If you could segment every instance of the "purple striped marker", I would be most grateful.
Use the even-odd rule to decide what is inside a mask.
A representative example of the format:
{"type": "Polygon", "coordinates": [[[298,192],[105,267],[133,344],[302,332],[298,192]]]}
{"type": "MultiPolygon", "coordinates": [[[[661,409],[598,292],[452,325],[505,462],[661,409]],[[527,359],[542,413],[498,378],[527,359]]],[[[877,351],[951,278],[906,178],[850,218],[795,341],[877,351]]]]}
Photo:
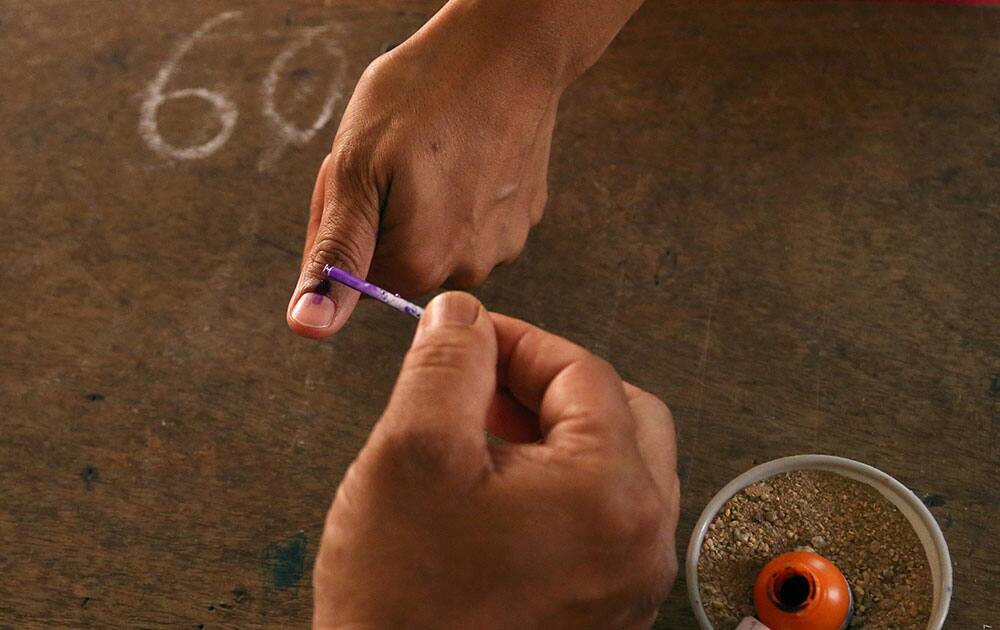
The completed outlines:
{"type": "Polygon", "coordinates": [[[409,315],[419,320],[423,313],[424,309],[404,299],[362,279],[331,265],[325,265],[323,271],[332,280],[347,286],[373,298],[401,312],[409,315]]]}

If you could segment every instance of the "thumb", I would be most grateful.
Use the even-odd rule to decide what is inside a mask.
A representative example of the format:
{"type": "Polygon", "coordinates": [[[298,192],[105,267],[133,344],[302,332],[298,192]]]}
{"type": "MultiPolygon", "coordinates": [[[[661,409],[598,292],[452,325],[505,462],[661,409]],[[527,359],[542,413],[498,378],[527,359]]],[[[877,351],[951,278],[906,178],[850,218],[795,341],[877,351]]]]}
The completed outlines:
{"type": "Polygon", "coordinates": [[[370,177],[357,175],[370,171],[362,165],[357,165],[335,152],[324,161],[313,192],[304,258],[299,279],[288,306],[286,318],[291,329],[301,336],[321,338],[334,334],[346,323],[358,301],[359,294],[346,286],[330,281],[324,269],[330,264],[361,278],[367,277],[377,239],[379,212],[379,190],[370,177]]]}
{"type": "Polygon", "coordinates": [[[382,439],[388,438],[404,448],[415,450],[423,458],[435,459],[440,465],[458,461],[463,465],[481,466],[488,463],[485,432],[487,415],[496,391],[497,344],[493,321],[481,304],[471,294],[450,292],[438,296],[428,305],[421,319],[411,347],[406,357],[386,411],[376,429],[382,439]]]}

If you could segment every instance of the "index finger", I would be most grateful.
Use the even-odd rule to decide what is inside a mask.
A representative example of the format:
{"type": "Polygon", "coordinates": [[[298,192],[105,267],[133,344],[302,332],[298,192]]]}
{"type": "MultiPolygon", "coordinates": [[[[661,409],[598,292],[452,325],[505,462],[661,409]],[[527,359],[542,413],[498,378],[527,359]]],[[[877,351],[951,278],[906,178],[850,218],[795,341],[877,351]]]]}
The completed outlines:
{"type": "Polygon", "coordinates": [[[538,415],[540,432],[547,443],[577,435],[605,438],[626,435],[634,439],[635,427],[621,379],[611,365],[578,345],[519,320],[491,312],[496,330],[498,349],[498,379],[521,404],[538,415]]]}

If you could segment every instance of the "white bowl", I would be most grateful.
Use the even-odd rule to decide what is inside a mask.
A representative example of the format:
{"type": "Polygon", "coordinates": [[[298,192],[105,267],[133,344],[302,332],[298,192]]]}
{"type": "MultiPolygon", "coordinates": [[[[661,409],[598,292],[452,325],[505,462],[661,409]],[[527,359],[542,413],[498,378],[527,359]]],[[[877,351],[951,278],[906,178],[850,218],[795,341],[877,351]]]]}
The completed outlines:
{"type": "Polygon", "coordinates": [[[691,535],[686,558],[686,577],[689,599],[698,623],[703,630],[713,630],[702,605],[699,588],[697,567],[704,538],[709,526],[723,505],[746,486],[781,473],[805,469],[829,471],[871,485],[896,506],[910,523],[924,548],[930,568],[933,585],[933,603],[927,630],[941,630],[948,611],[952,590],[952,568],[947,544],[935,519],[915,494],[891,476],[873,467],[851,459],[826,455],[810,454],[784,457],[757,466],[743,473],[722,488],[711,500],[701,514],[691,535]]]}

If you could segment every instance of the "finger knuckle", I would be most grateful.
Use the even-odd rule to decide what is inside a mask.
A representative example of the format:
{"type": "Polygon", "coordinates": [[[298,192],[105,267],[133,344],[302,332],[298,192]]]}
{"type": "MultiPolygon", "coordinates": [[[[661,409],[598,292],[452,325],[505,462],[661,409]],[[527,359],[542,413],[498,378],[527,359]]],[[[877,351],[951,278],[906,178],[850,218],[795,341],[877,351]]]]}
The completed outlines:
{"type": "Polygon", "coordinates": [[[456,268],[452,276],[451,281],[456,287],[464,289],[472,289],[481,286],[486,280],[492,271],[493,265],[489,264],[484,261],[475,261],[456,268]]]}
{"type": "Polygon", "coordinates": [[[667,598],[675,582],[678,571],[678,564],[673,530],[662,535],[655,549],[648,549],[641,555],[641,559],[635,564],[636,571],[635,575],[637,591],[642,596],[638,607],[654,610],[667,598]]]}
{"type": "Polygon", "coordinates": [[[656,616],[656,612],[662,603],[669,595],[676,577],[677,567],[677,561],[671,549],[670,555],[666,555],[656,558],[651,558],[653,562],[646,563],[633,577],[631,590],[636,595],[632,609],[632,618],[638,620],[649,620],[640,622],[640,627],[649,627],[656,616]]]}
{"type": "Polygon", "coordinates": [[[522,238],[517,240],[511,249],[510,254],[510,258],[513,259],[519,257],[523,252],[525,248],[527,239],[527,234],[522,238]]]}
{"type": "Polygon", "coordinates": [[[663,600],[667,598],[672,588],[677,576],[678,570],[678,563],[675,552],[672,536],[670,544],[665,548],[659,559],[659,565],[653,574],[649,588],[654,603],[658,606],[663,600]]]}
{"type": "Polygon", "coordinates": [[[522,246],[527,240],[530,234],[532,227],[530,221],[521,220],[518,224],[516,242],[522,246]]]}
{"type": "Polygon", "coordinates": [[[381,78],[386,74],[389,67],[391,67],[391,55],[384,54],[372,60],[362,73],[359,81],[359,85],[367,85],[373,83],[378,83],[381,78]]]}
{"type": "Polygon", "coordinates": [[[531,222],[530,218],[523,218],[517,221],[512,228],[508,240],[508,245],[507,249],[518,252],[522,251],[528,239],[532,226],[531,222]]]}
{"type": "Polygon", "coordinates": [[[640,544],[653,544],[658,538],[666,513],[666,508],[661,498],[650,481],[641,491],[636,492],[630,501],[630,505],[627,509],[631,514],[630,522],[631,526],[630,532],[640,544]]]}
{"type": "Polygon", "coordinates": [[[410,247],[407,255],[399,260],[398,273],[404,286],[400,288],[412,294],[419,295],[432,291],[442,285],[447,275],[446,259],[435,249],[430,248],[410,247]]]}
{"type": "Polygon", "coordinates": [[[645,394],[647,402],[652,413],[661,418],[668,424],[673,425],[673,418],[672,413],[668,405],[662,400],[656,396],[647,392],[645,394]]]}
{"type": "Polygon", "coordinates": [[[331,265],[342,268],[351,273],[359,275],[363,273],[365,256],[365,247],[362,243],[363,236],[357,230],[333,235],[322,236],[313,246],[306,267],[306,273],[313,277],[322,277],[326,275],[324,271],[326,266],[331,265]]]}
{"type": "Polygon", "coordinates": [[[472,280],[475,284],[475,286],[479,286],[486,282],[493,270],[496,264],[495,261],[483,259],[477,262],[472,269],[472,280]]]}
{"type": "Polygon", "coordinates": [[[621,379],[613,365],[604,359],[592,353],[588,353],[578,361],[578,368],[583,371],[594,374],[596,380],[620,381],[621,379]]]}
{"type": "Polygon", "coordinates": [[[519,246],[512,249],[507,256],[503,259],[502,264],[507,265],[512,263],[523,253],[524,249],[524,245],[523,244],[519,246]]]}
{"type": "Polygon", "coordinates": [[[499,264],[510,264],[522,254],[525,248],[529,232],[531,228],[529,222],[525,221],[523,227],[518,230],[517,234],[510,238],[506,244],[502,253],[502,259],[499,264]]]}
{"type": "Polygon", "coordinates": [[[537,200],[531,207],[530,212],[530,222],[532,227],[538,224],[544,216],[546,206],[548,201],[549,194],[546,186],[541,191],[537,200]]]}
{"type": "Polygon", "coordinates": [[[348,129],[336,137],[332,148],[330,162],[328,168],[332,168],[333,176],[348,175],[366,171],[371,165],[370,153],[366,148],[366,144],[363,139],[366,135],[358,129],[348,129]]]}
{"type": "Polygon", "coordinates": [[[438,476],[450,468],[454,450],[450,447],[448,437],[431,428],[411,423],[387,433],[381,436],[375,448],[378,462],[377,469],[381,476],[391,476],[394,485],[428,475],[438,476]]]}
{"type": "Polygon", "coordinates": [[[666,507],[650,483],[639,483],[631,488],[622,489],[621,484],[611,482],[597,489],[591,488],[592,504],[589,522],[592,548],[601,550],[597,561],[604,572],[616,574],[622,577],[636,596],[634,611],[636,615],[643,616],[657,607],[668,594],[675,578],[677,569],[673,543],[673,532],[666,522],[666,507]]]}
{"type": "Polygon", "coordinates": [[[338,135],[334,143],[328,168],[328,177],[335,183],[338,194],[355,201],[370,201],[370,183],[375,180],[374,144],[368,139],[370,135],[361,130],[347,130],[338,135]]]}
{"type": "Polygon", "coordinates": [[[603,524],[605,531],[619,541],[624,543],[629,547],[647,547],[655,541],[665,512],[662,502],[650,483],[639,489],[615,493],[603,502],[599,522],[603,524]]]}
{"type": "Polygon", "coordinates": [[[676,426],[672,412],[668,406],[662,401],[656,398],[659,411],[658,416],[666,437],[670,443],[676,446],[676,426]]]}

